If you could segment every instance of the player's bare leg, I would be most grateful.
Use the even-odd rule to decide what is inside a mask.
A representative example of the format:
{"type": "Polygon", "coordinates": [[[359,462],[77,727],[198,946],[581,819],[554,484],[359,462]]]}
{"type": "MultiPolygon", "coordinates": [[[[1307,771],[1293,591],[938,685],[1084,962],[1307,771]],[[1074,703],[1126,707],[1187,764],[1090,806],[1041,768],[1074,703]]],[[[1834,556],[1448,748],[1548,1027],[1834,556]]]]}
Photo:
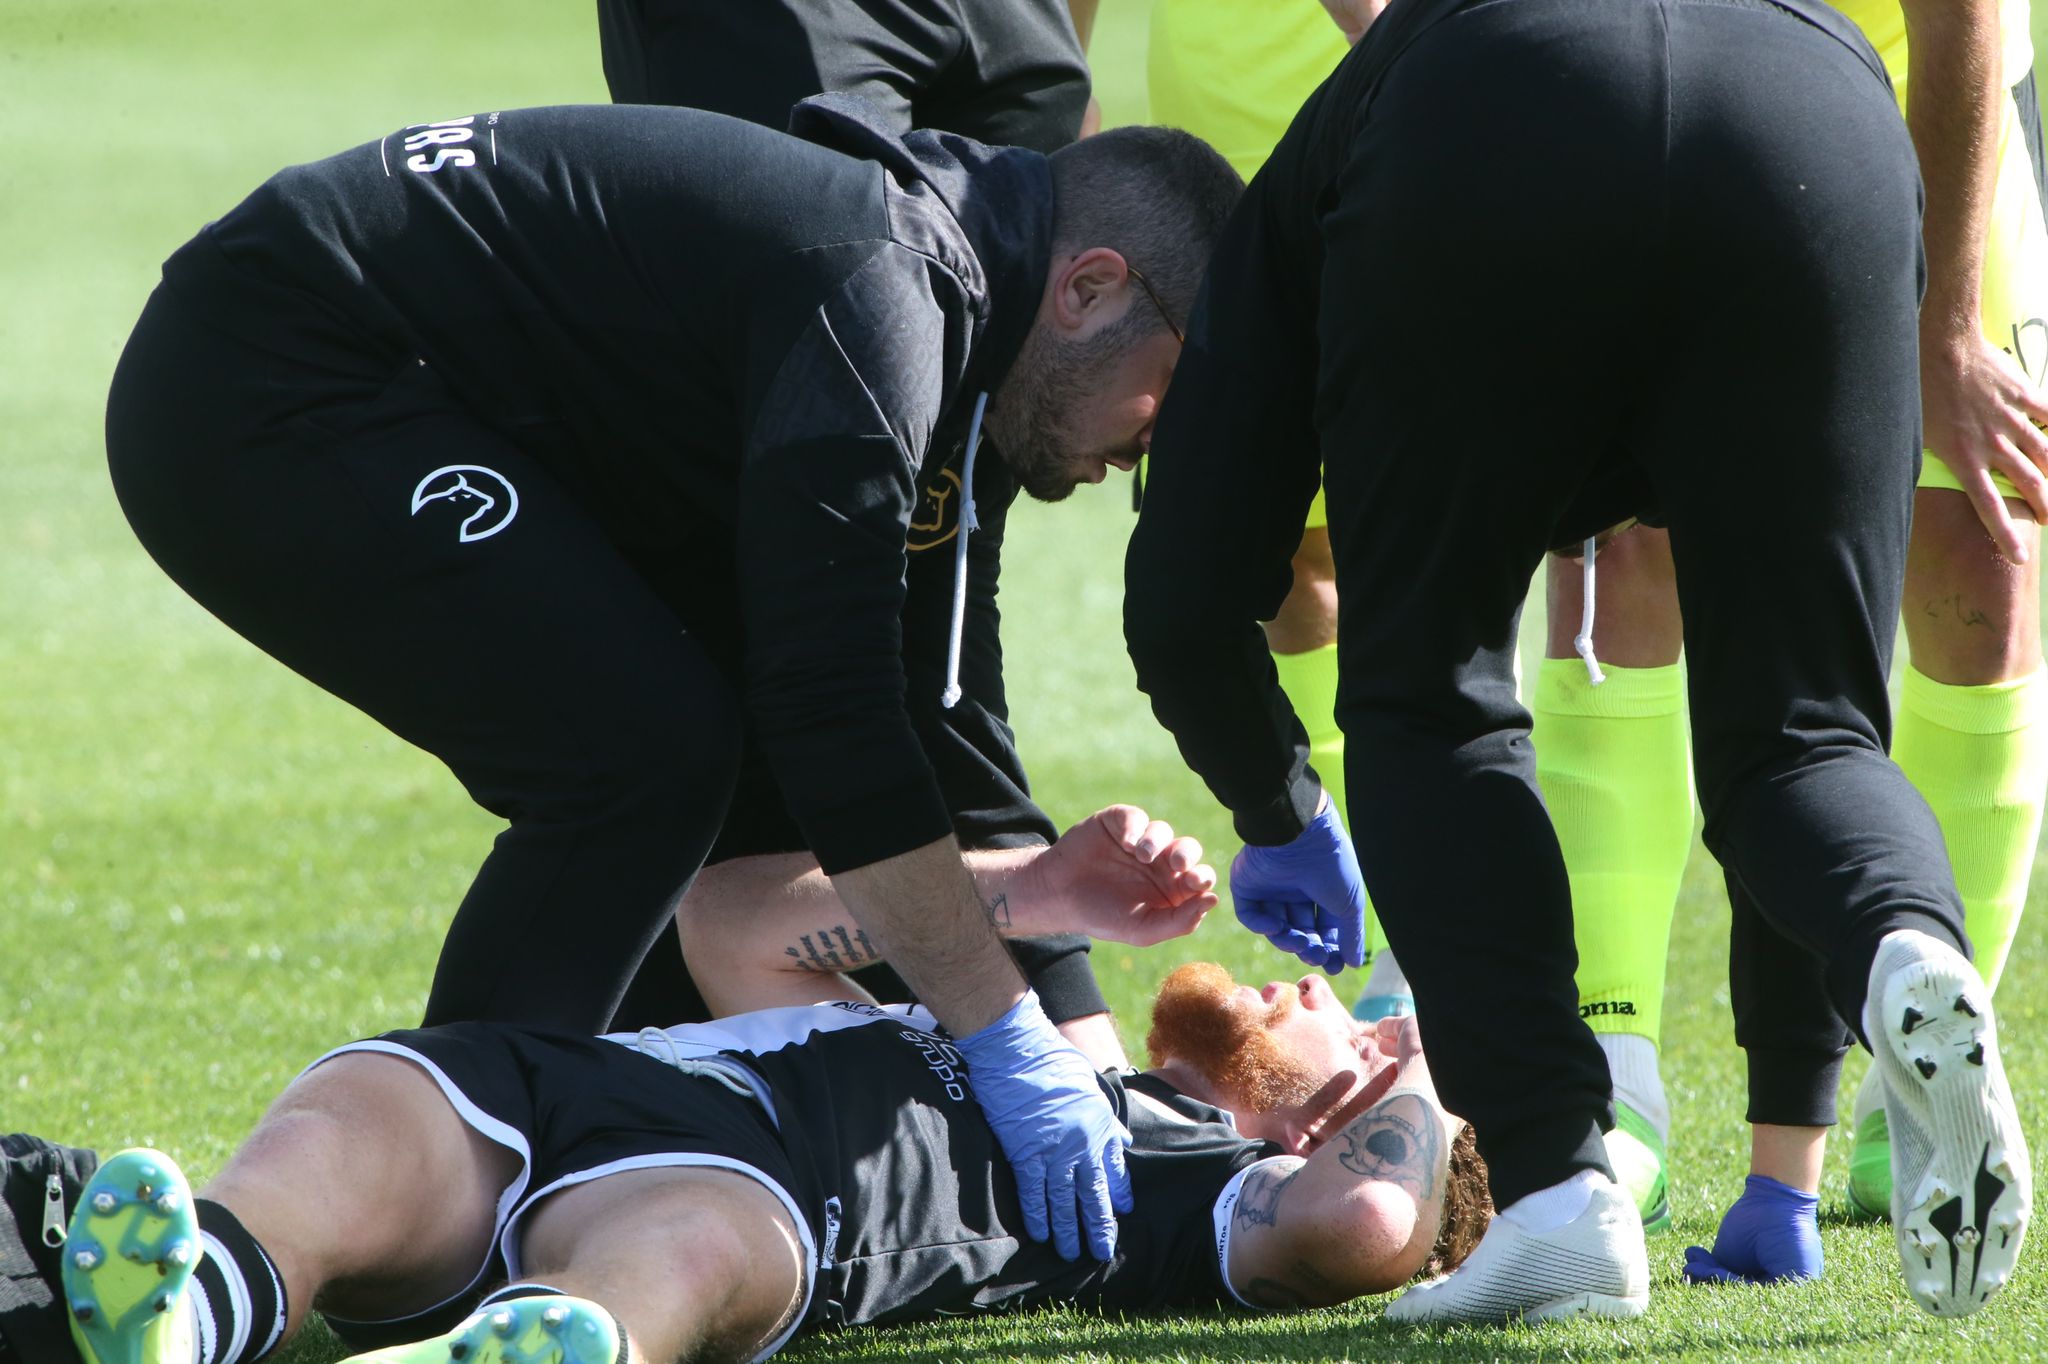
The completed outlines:
{"type": "Polygon", "coordinates": [[[245,1364],[273,1352],[316,1306],[344,1317],[395,1319],[433,1307],[466,1289],[486,1262],[492,1243],[496,1199],[518,1173],[518,1158],[470,1130],[424,1071],[393,1056],[355,1054],[335,1058],[300,1078],[276,1101],[218,1178],[195,1200],[168,1155],[135,1149],[112,1155],[85,1187],[69,1228],[62,1274],[77,1345],[87,1364],[245,1364]]]}
{"type": "Polygon", "coordinates": [[[392,1319],[432,1307],[466,1288],[490,1252],[497,1198],[518,1174],[519,1158],[466,1125],[425,1071],[403,1058],[356,1052],[330,1059],[294,1082],[275,1102],[217,1178],[200,1195],[229,1209],[268,1254],[283,1282],[289,1311],[287,1339],[315,1306],[347,1319],[392,1319]]]}
{"type": "Polygon", "coordinates": [[[661,1364],[680,1359],[750,1359],[775,1340],[801,1306],[805,1252],[789,1214],[778,1199],[755,1180],[728,1171],[704,1169],[650,1169],[618,1173],[563,1190],[539,1205],[526,1221],[521,1250],[527,1278],[603,1304],[626,1331],[635,1364],[661,1364]]]}

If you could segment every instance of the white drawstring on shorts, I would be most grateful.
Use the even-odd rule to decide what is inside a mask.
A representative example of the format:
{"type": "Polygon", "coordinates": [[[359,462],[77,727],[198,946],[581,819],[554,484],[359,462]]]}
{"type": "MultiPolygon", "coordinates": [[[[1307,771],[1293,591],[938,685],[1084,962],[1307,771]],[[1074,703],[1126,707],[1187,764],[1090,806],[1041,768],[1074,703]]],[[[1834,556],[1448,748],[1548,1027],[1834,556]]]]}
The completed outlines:
{"type": "Polygon", "coordinates": [[[1591,686],[1599,686],[1606,680],[1594,652],[1593,633],[1595,618],[1595,597],[1597,542],[1595,536],[1584,539],[1582,550],[1583,592],[1582,618],[1580,628],[1574,639],[1574,648],[1585,664],[1591,686]]]}
{"type": "Polygon", "coordinates": [[[946,668],[946,685],[941,697],[942,706],[951,710],[963,696],[959,678],[967,597],[968,541],[970,533],[978,528],[973,492],[975,461],[989,394],[984,390],[977,398],[970,423],[962,469],[962,499],[956,547],[956,569],[946,668]]]}
{"type": "Polygon", "coordinates": [[[688,1058],[683,1056],[673,1037],[661,1028],[649,1026],[641,1029],[636,1038],[634,1049],[685,1074],[715,1082],[743,1098],[759,1102],[761,1097],[734,1071],[732,1064],[713,1058],[688,1058]]]}

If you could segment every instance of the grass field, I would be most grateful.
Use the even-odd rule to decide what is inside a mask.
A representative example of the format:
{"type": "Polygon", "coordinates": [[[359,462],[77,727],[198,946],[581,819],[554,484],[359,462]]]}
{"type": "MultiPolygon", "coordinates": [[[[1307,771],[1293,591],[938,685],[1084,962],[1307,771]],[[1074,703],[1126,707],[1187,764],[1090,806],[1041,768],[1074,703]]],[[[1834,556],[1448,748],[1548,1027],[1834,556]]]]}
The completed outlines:
{"type": "MultiPolygon", "coordinates": [[[[335,1042],[416,1021],[443,926],[495,830],[438,765],[258,654],[178,593],[133,543],[104,476],[100,413],[113,361],[165,255],[272,171],[413,123],[488,108],[604,98],[590,0],[509,0],[490,7],[254,0],[6,0],[0,10],[0,839],[0,1125],[98,1145],[163,1144],[203,1178],[301,1064],[335,1042]]],[[[1740,1059],[1728,1039],[1725,901],[1705,856],[1695,856],[1674,935],[1665,1042],[1676,1124],[1672,1169],[1679,1228],[1651,1247],[1657,1291],[1650,1315],[1632,1324],[1411,1336],[1383,1325],[1374,1303],[1289,1318],[1111,1321],[1059,1313],[839,1337],[798,1346],[790,1358],[1195,1360],[1367,1358],[1516,1359],[2048,1359],[2048,1277],[2037,1237],[2014,1286],[1992,1309],[1959,1326],[1924,1319],[1900,1291],[1888,1232],[1842,1220],[1838,1150],[1825,1200],[1828,1278],[1773,1292],[1685,1290],[1676,1280],[1681,1247],[1708,1237],[1745,1167],[1740,1059]]],[[[1004,598],[1018,729],[1043,800],[1063,820],[1115,799],[1137,800],[1203,837],[1220,865],[1233,850],[1227,822],[1179,762],[1132,687],[1118,629],[1121,548],[1130,517],[1120,484],[1056,511],[1027,507],[1015,520],[1004,598]]],[[[2009,1062],[2037,1152],[2048,1146],[2048,956],[2038,923],[2024,931],[2000,995],[2009,1062]]],[[[1105,985],[1126,1020],[1141,1019],[1149,988],[1171,963],[1208,955],[1256,978],[1291,973],[1220,914],[1194,939],[1147,952],[1099,951],[1105,985]]],[[[1094,54],[1111,121],[1142,117],[1143,0],[1106,0],[1094,54]]],[[[304,1364],[338,1357],[333,1342],[314,1331],[287,1356],[304,1364]]]]}

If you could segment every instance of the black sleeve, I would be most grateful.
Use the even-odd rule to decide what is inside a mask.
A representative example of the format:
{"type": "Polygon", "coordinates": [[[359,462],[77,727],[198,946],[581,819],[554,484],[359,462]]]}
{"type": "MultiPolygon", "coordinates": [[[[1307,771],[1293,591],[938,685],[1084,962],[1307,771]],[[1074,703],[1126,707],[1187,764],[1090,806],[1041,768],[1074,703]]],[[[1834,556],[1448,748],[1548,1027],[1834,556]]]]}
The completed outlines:
{"type": "Polygon", "coordinates": [[[948,835],[952,825],[936,779],[906,710],[900,617],[904,597],[905,537],[914,502],[918,469],[940,411],[946,321],[921,261],[897,246],[880,248],[810,319],[751,408],[757,415],[741,470],[736,538],[745,650],[745,698],[770,769],[820,866],[829,874],[894,856],[948,835]]]}
{"type": "Polygon", "coordinates": [[[939,53],[958,38],[943,19],[942,0],[887,0],[885,17],[856,0],[597,0],[605,77],[614,102],[676,105],[711,110],[776,129],[785,128],[794,103],[825,91],[853,92],[874,105],[901,132],[913,127],[910,93],[926,80],[939,53]]]}
{"type": "Polygon", "coordinates": [[[1268,166],[1254,179],[1227,227],[1190,320],[1188,340],[1155,430],[1143,507],[1126,556],[1125,631],[1139,684],[1188,763],[1233,814],[1237,834],[1249,844],[1290,842],[1313,817],[1320,787],[1307,765],[1308,738],[1280,686],[1259,622],[1274,617],[1291,584],[1291,565],[1320,476],[1313,408],[1317,362],[1312,285],[1319,263],[1284,219],[1268,166]]]}

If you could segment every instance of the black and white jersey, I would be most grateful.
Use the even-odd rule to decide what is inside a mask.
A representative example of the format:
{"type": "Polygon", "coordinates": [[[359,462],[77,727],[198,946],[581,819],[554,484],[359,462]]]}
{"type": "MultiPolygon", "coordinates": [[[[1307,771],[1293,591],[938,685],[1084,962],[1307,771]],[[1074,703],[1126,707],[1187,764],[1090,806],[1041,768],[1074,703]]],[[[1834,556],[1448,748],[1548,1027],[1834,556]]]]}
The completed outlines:
{"type": "Polygon", "coordinates": [[[1241,1171],[1280,1150],[1238,1134],[1229,1113],[1190,1099],[1154,1075],[1104,1073],[1099,1083],[1134,1137],[1128,1156],[1136,1210],[1120,1218],[1116,1259],[1069,1261],[1024,1234],[1013,1176],[970,1090],[964,1058],[922,1007],[842,1004],[761,1011],[717,1022],[618,1035],[610,1039],[687,1070],[719,1069],[768,1107],[802,1187],[791,1191],[820,1228],[812,1325],[851,1325],[996,1310],[1055,1300],[1108,1310],[1140,1311],[1228,1304],[1214,1217],[1219,1199],[1241,1171]]]}

